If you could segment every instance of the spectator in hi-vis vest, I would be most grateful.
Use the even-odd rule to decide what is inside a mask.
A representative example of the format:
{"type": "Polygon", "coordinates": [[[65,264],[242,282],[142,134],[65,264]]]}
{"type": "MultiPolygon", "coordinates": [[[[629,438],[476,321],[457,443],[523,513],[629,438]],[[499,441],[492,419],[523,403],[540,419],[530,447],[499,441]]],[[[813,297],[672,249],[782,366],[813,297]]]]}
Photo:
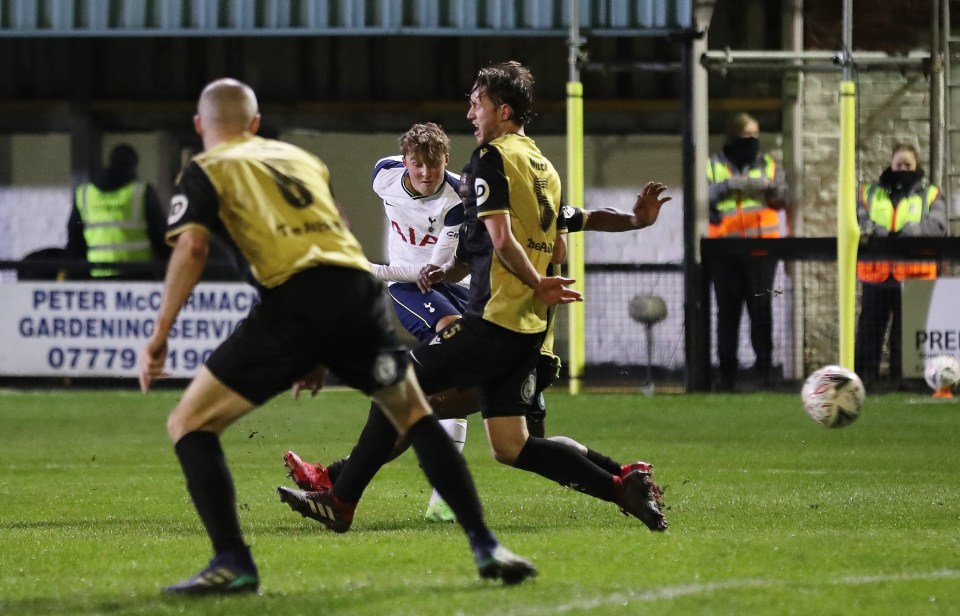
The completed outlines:
{"type": "MultiPolygon", "coordinates": [[[[780,211],[789,205],[788,191],[782,170],[772,157],[759,150],[759,125],[756,119],[744,112],[733,116],[728,126],[725,145],[709,161],[707,172],[709,187],[709,225],[708,234],[710,238],[777,238],[781,236],[780,211]]],[[[753,370],[766,385],[775,377],[772,361],[772,288],[777,265],[776,260],[746,257],[720,260],[711,264],[717,305],[717,343],[720,378],[716,389],[730,391],[734,389],[738,367],[739,329],[743,306],[746,305],[750,321],[752,346],[756,356],[753,370]]]]}
{"type": "MultiPolygon", "coordinates": [[[[945,236],[947,231],[947,209],[940,189],[927,181],[920,166],[917,148],[907,143],[899,143],[893,148],[890,166],[883,171],[877,182],[862,185],[858,191],[857,212],[862,242],[874,237],[890,237],[945,236]]],[[[865,383],[873,383],[878,379],[883,342],[890,322],[889,356],[890,380],[895,386],[902,377],[902,309],[901,284],[905,278],[934,279],[937,275],[936,262],[904,261],[860,261],[857,265],[858,278],[862,284],[861,310],[856,331],[855,370],[865,383]]]]}
{"type": "MultiPolygon", "coordinates": [[[[84,259],[92,263],[110,263],[141,262],[167,259],[171,251],[164,241],[166,218],[153,186],[137,180],[138,154],[129,144],[119,144],[111,150],[108,167],[92,175],[92,181],[79,185],[74,194],[74,205],[68,225],[67,255],[75,259],[84,259]]],[[[123,275],[118,269],[96,268],[89,273],[96,278],[150,278],[147,274],[123,275]]]]}

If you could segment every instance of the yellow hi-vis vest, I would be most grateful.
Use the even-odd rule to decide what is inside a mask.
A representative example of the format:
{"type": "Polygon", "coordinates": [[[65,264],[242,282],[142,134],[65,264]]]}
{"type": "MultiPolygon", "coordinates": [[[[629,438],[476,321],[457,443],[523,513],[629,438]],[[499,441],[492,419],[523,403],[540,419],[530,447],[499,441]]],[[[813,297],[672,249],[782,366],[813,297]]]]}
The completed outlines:
{"type": "MultiPolygon", "coordinates": [[[[861,188],[859,197],[873,222],[893,232],[900,232],[907,223],[919,223],[929,210],[930,204],[936,200],[940,192],[936,186],[928,185],[922,194],[912,193],[904,197],[895,206],[891,201],[888,192],[875,183],[861,188]]],[[[857,264],[858,277],[862,282],[875,283],[885,282],[891,275],[898,281],[902,281],[906,278],[925,279],[935,279],[937,275],[937,266],[935,262],[901,261],[862,261],[857,264]]]]}
{"type": "MultiPolygon", "coordinates": [[[[747,197],[738,192],[731,192],[727,197],[716,204],[715,209],[720,215],[720,221],[716,223],[711,222],[708,228],[708,238],[780,238],[779,214],[776,209],[767,206],[765,202],[747,197]]],[[[710,183],[718,183],[734,176],[731,167],[714,158],[708,162],[707,178],[710,183]]],[[[776,175],[776,163],[772,157],[765,154],[763,158],[763,168],[748,168],[745,178],[765,178],[773,182],[776,175]]]]}
{"type": "MultiPolygon", "coordinates": [[[[83,184],[77,188],[75,198],[84,226],[84,238],[87,244],[87,261],[113,263],[150,260],[152,256],[145,218],[145,199],[146,185],[141,182],[133,182],[121,188],[106,192],[89,183],[83,184]]],[[[119,271],[108,269],[95,269],[90,272],[93,277],[116,276],[119,271]]]]}

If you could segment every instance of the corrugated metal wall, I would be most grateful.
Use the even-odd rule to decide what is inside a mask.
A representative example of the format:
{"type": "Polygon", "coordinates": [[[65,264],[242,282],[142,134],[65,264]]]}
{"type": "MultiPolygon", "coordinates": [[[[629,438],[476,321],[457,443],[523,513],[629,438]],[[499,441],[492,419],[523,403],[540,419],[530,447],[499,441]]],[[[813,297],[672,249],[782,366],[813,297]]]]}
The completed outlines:
{"type": "MultiPolygon", "coordinates": [[[[569,25],[568,0],[0,0],[0,36],[36,37],[119,36],[190,36],[321,35],[336,36],[377,34],[475,36],[489,35],[564,36],[569,25]]],[[[580,0],[580,26],[594,35],[662,35],[664,31],[690,28],[693,0],[580,0]]]]}

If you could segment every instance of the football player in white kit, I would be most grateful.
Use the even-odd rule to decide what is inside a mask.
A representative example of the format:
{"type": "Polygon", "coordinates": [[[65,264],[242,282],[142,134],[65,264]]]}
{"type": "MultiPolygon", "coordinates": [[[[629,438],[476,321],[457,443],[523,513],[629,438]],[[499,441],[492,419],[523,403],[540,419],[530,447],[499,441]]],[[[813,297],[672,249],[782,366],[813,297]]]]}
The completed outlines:
{"type": "MultiPolygon", "coordinates": [[[[382,200],[388,223],[388,265],[372,264],[376,276],[386,282],[397,315],[403,327],[421,342],[429,341],[438,332],[462,316],[468,297],[469,278],[459,282],[435,284],[425,293],[418,287],[417,278],[422,268],[428,265],[441,266],[453,260],[464,215],[459,190],[460,176],[447,171],[451,141],[439,125],[429,122],[414,125],[399,138],[401,155],[379,159],[373,170],[372,189],[382,200]]],[[[434,489],[427,507],[426,519],[439,522],[453,521],[456,517],[434,489]]],[[[467,433],[467,420],[462,418],[440,420],[458,451],[462,451],[467,433]]],[[[285,461],[294,479],[306,467],[295,453],[287,452],[285,461]]]]}

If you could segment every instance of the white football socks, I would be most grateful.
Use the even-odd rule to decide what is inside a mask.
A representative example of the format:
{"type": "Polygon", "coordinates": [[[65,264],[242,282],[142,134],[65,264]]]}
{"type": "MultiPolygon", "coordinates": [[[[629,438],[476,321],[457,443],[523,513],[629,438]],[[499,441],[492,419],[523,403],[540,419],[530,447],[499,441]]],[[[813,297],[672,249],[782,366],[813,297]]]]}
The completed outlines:
{"type": "MultiPolygon", "coordinates": [[[[438,421],[445,430],[459,453],[462,453],[465,443],[468,423],[466,419],[447,419],[438,421]]],[[[443,499],[436,490],[433,490],[431,496],[428,506],[438,501],[443,499]]]]}

